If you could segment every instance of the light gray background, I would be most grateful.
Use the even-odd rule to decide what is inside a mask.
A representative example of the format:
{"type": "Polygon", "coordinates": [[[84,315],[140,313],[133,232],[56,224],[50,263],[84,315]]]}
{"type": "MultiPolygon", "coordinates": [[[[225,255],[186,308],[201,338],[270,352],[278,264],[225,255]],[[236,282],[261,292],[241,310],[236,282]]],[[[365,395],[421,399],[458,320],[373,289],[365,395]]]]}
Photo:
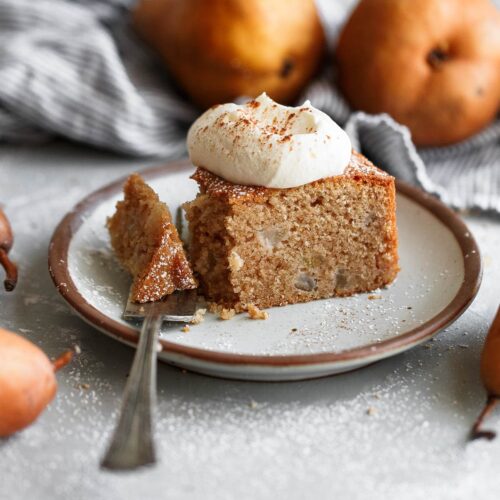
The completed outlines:
{"type": "MultiPolygon", "coordinates": [[[[59,394],[35,425],[0,443],[0,499],[126,499],[130,498],[231,499],[289,498],[406,499],[498,499],[500,492],[500,441],[466,444],[466,435],[485,398],[478,376],[479,354],[486,330],[500,300],[500,221],[466,217],[483,253],[485,276],[478,298],[462,318],[427,345],[353,373],[314,381],[276,384],[225,381],[188,373],[163,365],[159,366],[158,444],[161,461],[156,468],[132,473],[101,472],[97,466],[113,425],[134,351],[102,335],[72,314],[52,285],[47,269],[47,247],[53,230],[65,213],[81,198],[102,185],[130,172],[162,161],[138,161],[63,143],[29,148],[0,146],[0,200],[11,220],[17,237],[12,255],[20,264],[20,281],[14,294],[0,293],[0,326],[25,334],[53,358],[73,344],[81,346],[82,354],[67,368],[58,374],[59,394]]],[[[491,427],[500,430],[500,414],[490,420],[491,427]]]]}

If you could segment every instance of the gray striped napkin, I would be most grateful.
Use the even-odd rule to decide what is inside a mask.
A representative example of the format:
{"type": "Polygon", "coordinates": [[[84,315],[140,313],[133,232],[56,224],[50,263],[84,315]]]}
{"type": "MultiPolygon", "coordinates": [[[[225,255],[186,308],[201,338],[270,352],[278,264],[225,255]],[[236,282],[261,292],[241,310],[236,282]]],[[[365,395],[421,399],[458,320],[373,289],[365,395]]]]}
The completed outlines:
{"type": "MultiPolygon", "coordinates": [[[[157,59],[137,40],[128,23],[128,9],[133,0],[0,0],[0,141],[17,142],[45,141],[57,135],[130,155],[175,158],[185,155],[185,135],[190,124],[200,112],[179,97],[157,59]]],[[[394,175],[427,190],[455,208],[500,214],[500,119],[487,129],[467,141],[449,147],[416,149],[406,128],[398,124],[387,115],[370,115],[360,112],[353,113],[332,84],[330,75],[324,74],[311,84],[303,96],[344,126],[356,147],[376,163],[394,175]]],[[[339,27],[354,4],[355,0],[318,0],[330,43],[334,43],[339,27]]]]}

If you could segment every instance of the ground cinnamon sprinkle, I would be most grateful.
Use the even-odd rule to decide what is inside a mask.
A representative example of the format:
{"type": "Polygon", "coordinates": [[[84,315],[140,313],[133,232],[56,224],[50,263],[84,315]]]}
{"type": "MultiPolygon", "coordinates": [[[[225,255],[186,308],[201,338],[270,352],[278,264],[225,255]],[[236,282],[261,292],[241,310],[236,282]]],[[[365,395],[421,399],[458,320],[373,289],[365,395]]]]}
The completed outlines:
{"type": "Polygon", "coordinates": [[[251,108],[255,108],[259,107],[261,103],[255,100],[253,100],[249,102],[248,101],[247,106],[251,108]]]}

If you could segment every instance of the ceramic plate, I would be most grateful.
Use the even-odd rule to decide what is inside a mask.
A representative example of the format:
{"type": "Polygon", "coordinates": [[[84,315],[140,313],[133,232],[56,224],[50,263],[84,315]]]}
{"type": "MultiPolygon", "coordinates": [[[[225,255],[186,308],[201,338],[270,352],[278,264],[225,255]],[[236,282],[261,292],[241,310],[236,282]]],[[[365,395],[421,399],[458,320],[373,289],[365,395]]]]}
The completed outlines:
{"type": "MultiPolygon", "coordinates": [[[[162,350],[159,354],[160,359],[177,366],[206,374],[229,378],[276,381],[312,378],[353,370],[409,349],[431,337],[457,318],[472,301],[480,285],[481,265],[477,245],[465,225],[456,215],[437,200],[403,183],[398,183],[397,214],[401,271],[395,283],[388,288],[347,298],[336,298],[269,309],[269,320],[251,320],[243,313],[228,321],[219,320],[215,315],[207,314],[204,322],[183,333],[179,324],[164,324],[161,333],[162,350]]],[[[121,198],[122,180],[97,191],[80,202],[62,221],[54,233],[49,252],[49,268],[57,288],[73,309],[85,320],[101,331],[129,345],[136,345],[139,325],[125,322],[121,317],[130,284],[129,276],[121,270],[111,251],[105,221],[113,213],[116,201],[121,198]]],[[[174,214],[181,203],[195,197],[197,184],[188,178],[194,168],[185,162],[177,162],[158,168],[146,170],[142,174],[168,205],[174,214]]]]}

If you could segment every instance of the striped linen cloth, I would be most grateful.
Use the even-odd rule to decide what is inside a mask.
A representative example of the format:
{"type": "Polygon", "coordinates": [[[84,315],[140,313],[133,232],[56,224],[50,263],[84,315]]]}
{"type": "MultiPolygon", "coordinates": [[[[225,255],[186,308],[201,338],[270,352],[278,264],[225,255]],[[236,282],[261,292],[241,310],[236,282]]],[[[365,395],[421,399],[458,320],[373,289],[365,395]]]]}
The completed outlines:
{"type": "MultiPolygon", "coordinates": [[[[24,143],[46,141],[57,135],[134,156],[155,156],[171,159],[186,155],[185,138],[188,127],[200,112],[178,95],[160,63],[134,35],[127,19],[132,0],[0,0],[0,141],[24,143]]],[[[500,215],[500,119],[484,131],[468,140],[450,147],[417,149],[412,142],[408,130],[386,115],[370,115],[360,112],[351,112],[346,102],[333,86],[331,75],[326,71],[306,89],[303,96],[344,126],[356,148],[362,151],[377,164],[397,177],[409,182],[441,198],[444,202],[457,209],[472,210],[500,215]]],[[[317,0],[331,45],[338,33],[339,27],[354,4],[356,0],[317,0]]]]}

